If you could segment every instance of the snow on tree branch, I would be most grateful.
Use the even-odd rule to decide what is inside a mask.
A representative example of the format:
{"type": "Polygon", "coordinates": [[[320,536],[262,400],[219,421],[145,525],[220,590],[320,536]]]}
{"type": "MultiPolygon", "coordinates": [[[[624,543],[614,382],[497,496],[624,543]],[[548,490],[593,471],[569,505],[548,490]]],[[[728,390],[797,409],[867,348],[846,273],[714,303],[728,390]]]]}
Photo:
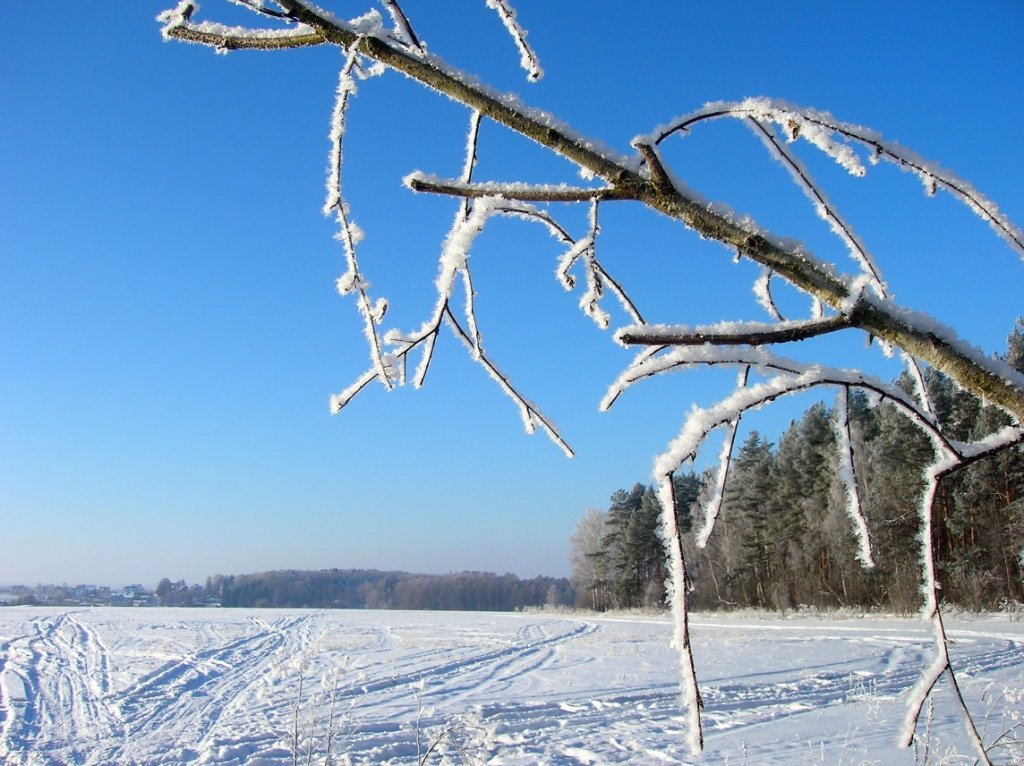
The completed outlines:
{"type": "Polygon", "coordinates": [[[678,526],[675,513],[675,493],[671,473],[659,477],[658,488],[658,497],[662,510],[662,536],[666,543],[669,554],[669,580],[666,585],[674,619],[672,645],[679,652],[681,677],[681,698],[686,724],[686,736],[691,753],[699,753],[703,750],[704,738],[700,712],[703,707],[703,700],[700,694],[696,674],[696,669],[690,642],[687,596],[689,584],[682,544],[682,532],[678,526]]]}
{"type": "Polygon", "coordinates": [[[405,13],[395,0],[380,0],[395,24],[395,30],[394,35],[396,39],[402,41],[422,54],[425,52],[425,47],[420,40],[414,31],[405,13]]]}
{"type": "MultiPolygon", "coordinates": [[[[608,410],[623,392],[638,382],[669,372],[712,366],[749,367],[759,375],[773,375],[771,385],[761,384],[749,388],[739,387],[728,397],[710,410],[693,410],[684,425],[684,433],[674,443],[673,452],[678,452],[674,473],[686,460],[693,458],[699,445],[710,432],[740,415],[785,395],[817,386],[849,386],[862,389],[891,402],[925,432],[939,448],[957,456],[963,455],[967,447],[954,442],[945,435],[933,415],[902,389],[856,370],[847,370],[803,363],[777,355],[763,347],[722,347],[707,344],[664,349],[640,356],[622,372],[609,388],[599,407],[608,410]]],[[[664,472],[656,469],[657,476],[664,472]]]]}
{"type": "Polygon", "coordinates": [[[488,182],[472,183],[448,180],[424,173],[416,171],[403,178],[404,184],[413,191],[469,198],[476,198],[488,196],[500,196],[508,199],[526,202],[582,202],[597,199],[631,199],[627,192],[610,187],[604,187],[595,189],[574,187],[567,184],[551,185],[488,182]]]}
{"type": "Polygon", "coordinates": [[[873,558],[870,537],[866,519],[861,504],[861,499],[854,459],[849,410],[849,401],[851,390],[849,386],[842,386],[837,397],[837,402],[834,418],[839,463],[837,471],[838,477],[845,490],[846,496],[846,511],[854,525],[858,541],[858,558],[865,568],[873,568],[875,564],[873,558]]]}
{"type": "Polygon", "coordinates": [[[378,377],[388,389],[392,388],[392,373],[383,356],[378,328],[387,310],[388,305],[385,299],[372,300],[369,294],[369,284],[361,274],[356,253],[356,246],[362,238],[362,232],[352,220],[342,194],[342,148],[347,110],[351,98],[357,91],[353,74],[360,56],[357,42],[348,48],[345,61],[340,73],[331,125],[330,136],[331,147],[326,199],[323,210],[325,216],[334,213],[340,229],[338,237],[344,245],[348,270],[337,281],[338,293],[343,296],[353,293],[358,295],[358,309],[364,320],[364,330],[378,377]]]}
{"type": "MultiPolygon", "coordinates": [[[[446,323],[469,350],[472,357],[516,404],[527,433],[533,433],[538,425],[566,455],[572,457],[573,451],[551,420],[519,392],[509,379],[486,354],[475,311],[469,258],[473,243],[494,216],[514,217],[540,224],[553,236],[572,250],[579,245],[549,214],[530,205],[498,197],[485,197],[476,200],[469,210],[457,214],[442,247],[435,287],[437,296],[434,311],[412,334],[390,329],[384,336],[384,342],[392,348],[383,358],[392,377],[403,383],[406,377],[397,369],[403,369],[408,356],[414,349],[422,347],[422,357],[413,379],[414,386],[423,385],[432,357],[440,327],[446,323]],[[458,280],[463,282],[466,301],[463,315],[469,329],[464,328],[452,312],[451,303],[458,280]]],[[[587,259],[588,279],[610,287],[629,310],[633,305],[618,286],[591,254],[587,259]]],[[[351,386],[331,399],[331,410],[336,413],[373,380],[369,372],[359,377],[351,386]]],[[[601,311],[589,305],[601,291],[592,287],[584,297],[585,310],[601,311]]],[[[596,230],[596,217],[591,218],[591,235],[582,240],[587,248],[596,230]]],[[[467,146],[467,156],[475,152],[475,142],[471,140],[467,146]]],[[[468,161],[463,175],[471,175],[472,164],[468,161]]],[[[632,316],[640,318],[634,307],[632,316]]]]}
{"type": "Polygon", "coordinates": [[[938,595],[940,586],[936,576],[935,553],[932,531],[935,512],[934,506],[940,480],[945,473],[955,469],[960,459],[939,449],[935,460],[924,472],[925,485],[919,506],[920,522],[919,532],[920,562],[923,573],[922,592],[924,599],[921,616],[933,626],[935,656],[908,695],[907,710],[901,731],[901,744],[905,747],[913,743],[921,711],[940,678],[945,674],[962,712],[962,719],[967,734],[974,747],[979,762],[988,766],[992,764],[971,713],[961,692],[948,650],[949,642],[939,604],[938,595]]]}
{"type": "Polygon", "coordinates": [[[324,40],[310,28],[301,24],[291,28],[265,29],[253,29],[208,22],[195,23],[190,20],[200,6],[191,0],[183,0],[174,8],[163,12],[156,17],[163,25],[161,31],[165,40],[175,39],[210,46],[221,52],[240,49],[272,50],[301,47],[323,44],[324,40]]]}
{"type": "Polygon", "coordinates": [[[792,154],[762,122],[753,117],[748,117],[747,124],[768,149],[789,172],[795,183],[811,201],[818,216],[827,222],[832,230],[844,243],[863,271],[871,277],[871,285],[882,298],[886,295],[886,288],[878,267],[868,252],[866,247],[847,222],[841,217],[828,200],[824,193],[815,182],[807,168],[792,154]]]}
{"type": "Polygon", "coordinates": [[[673,134],[685,134],[694,124],[723,117],[742,119],[752,118],[760,123],[772,122],[780,126],[791,143],[802,138],[829,156],[854,176],[865,176],[866,170],[861,159],[853,149],[851,142],[868,148],[872,152],[868,160],[872,165],[882,159],[918,176],[930,197],[938,189],[945,189],[983,219],[1024,259],[1024,232],[1000,212],[996,204],[986,198],[970,184],[939,165],[896,143],[889,141],[876,131],[838,120],[827,112],[799,107],[781,100],[762,98],[751,98],[740,102],[715,102],[657,128],[649,134],[634,140],[657,145],[673,134]]]}
{"type": "MultiPolygon", "coordinates": [[[[739,414],[725,425],[727,430],[719,458],[718,468],[715,475],[715,484],[711,495],[702,506],[703,523],[696,534],[696,543],[698,548],[704,548],[707,544],[721,510],[726,485],[728,481],[738,429],[742,414],[739,414]]],[[[751,369],[749,365],[742,368],[737,383],[737,389],[743,388],[747,386],[751,369]]]]}
{"type": "Polygon", "coordinates": [[[543,72],[537,55],[527,41],[527,32],[519,23],[516,18],[516,12],[506,0],[486,0],[487,6],[496,11],[507,30],[514,41],[520,53],[520,65],[527,72],[529,81],[536,81],[542,78],[543,72]]]}
{"type": "Polygon", "coordinates": [[[681,346],[702,345],[708,343],[719,345],[767,345],[799,341],[853,327],[851,317],[840,315],[825,319],[786,321],[776,323],[728,322],[691,328],[686,326],[660,325],[636,325],[622,328],[616,332],[616,340],[624,345],[668,345],[681,346]]]}
{"type": "Polygon", "coordinates": [[[767,268],[762,268],[761,273],[755,281],[753,287],[753,291],[759,303],[771,317],[777,321],[781,322],[785,321],[776,304],[771,293],[771,281],[773,274],[772,270],[767,268]]]}

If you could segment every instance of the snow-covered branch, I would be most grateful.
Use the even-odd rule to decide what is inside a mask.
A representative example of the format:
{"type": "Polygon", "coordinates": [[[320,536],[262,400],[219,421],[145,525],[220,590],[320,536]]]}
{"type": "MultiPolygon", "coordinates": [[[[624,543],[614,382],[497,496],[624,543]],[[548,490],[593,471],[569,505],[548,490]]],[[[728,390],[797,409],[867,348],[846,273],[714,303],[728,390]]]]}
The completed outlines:
{"type": "Polygon", "coordinates": [[[527,32],[517,21],[516,12],[506,0],[487,0],[487,6],[495,10],[515,43],[520,53],[520,65],[527,73],[529,81],[537,81],[543,77],[543,71],[536,53],[527,41],[527,32]]]}
{"type": "Polygon", "coordinates": [[[871,285],[881,297],[886,297],[886,288],[879,269],[864,244],[853,230],[849,223],[842,218],[829,201],[820,187],[813,179],[809,171],[764,123],[753,117],[749,117],[747,123],[768,149],[789,171],[793,180],[811,201],[816,213],[827,222],[832,230],[844,243],[863,271],[871,277],[871,285]]]}
{"type": "Polygon", "coordinates": [[[325,41],[319,34],[305,24],[290,28],[268,29],[254,29],[208,22],[194,23],[191,18],[197,7],[197,3],[184,0],[174,8],[163,12],[156,19],[163,23],[162,32],[165,39],[174,39],[209,46],[219,51],[240,50],[277,50],[322,45],[325,41]]]}
{"type": "MultiPolygon", "coordinates": [[[[411,382],[417,387],[423,384],[432,359],[441,325],[446,323],[470,352],[472,357],[516,404],[527,432],[533,433],[538,425],[567,456],[573,456],[572,449],[550,419],[518,390],[486,353],[477,320],[469,260],[472,244],[494,216],[514,217],[539,224],[572,252],[581,244],[592,251],[597,229],[596,212],[592,213],[590,233],[578,242],[547,212],[526,204],[499,197],[485,197],[476,200],[472,208],[461,210],[455,217],[439,257],[439,272],[435,282],[437,297],[433,313],[415,332],[406,333],[393,328],[384,335],[384,342],[391,348],[380,354],[381,364],[387,373],[387,380],[406,381],[404,372],[409,355],[416,349],[422,349],[422,357],[411,382]],[[457,283],[464,284],[466,328],[459,321],[450,307],[457,283]]],[[[604,315],[598,304],[602,285],[609,287],[634,319],[642,318],[619,285],[605,272],[592,252],[585,256],[588,288],[580,303],[583,311],[597,320],[604,315]]],[[[331,397],[331,411],[337,413],[378,375],[371,369],[341,393],[331,397]]],[[[470,138],[467,144],[467,159],[463,174],[468,179],[471,175],[475,151],[476,119],[471,119],[470,138]]]]}
{"type": "Polygon", "coordinates": [[[771,386],[759,385],[745,389],[746,377],[731,396],[711,410],[694,410],[684,426],[697,436],[692,440],[691,449],[685,451],[674,470],[696,454],[696,449],[711,431],[748,411],[757,409],[781,396],[819,386],[833,386],[858,388],[892,403],[926,433],[938,448],[959,457],[972,447],[952,441],[947,437],[934,417],[914,398],[897,386],[857,371],[807,364],[780,356],[763,347],[722,347],[707,344],[699,346],[687,346],[657,349],[637,357],[610,386],[600,406],[603,411],[609,409],[623,392],[637,383],[668,372],[707,367],[726,367],[749,368],[760,375],[773,376],[771,386]]]}
{"type": "Polygon", "coordinates": [[[998,206],[952,172],[906,148],[885,138],[876,131],[838,120],[827,112],[799,107],[782,100],[763,98],[750,98],[740,102],[715,102],[658,128],[633,141],[658,145],[673,134],[684,134],[695,124],[720,118],[753,119],[761,123],[775,123],[783,129],[789,141],[804,139],[829,156],[854,176],[864,176],[867,170],[850,143],[858,144],[870,150],[869,163],[874,164],[883,159],[919,177],[927,194],[932,195],[939,189],[945,189],[987,222],[1024,259],[1024,232],[999,211],[998,206]]]}
{"type": "Polygon", "coordinates": [[[395,34],[396,38],[405,42],[410,46],[421,53],[424,53],[424,47],[412,27],[406,15],[396,0],[381,0],[382,3],[394,22],[395,26],[395,34]]]}
{"type": "Polygon", "coordinates": [[[795,342],[853,327],[850,316],[838,315],[826,319],[818,320],[802,320],[772,323],[739,322],[693,327],[666,325],[636,325],[623,328],[616,332],[616,340],[625,345],[687,346],[708,344],[719,345],[749,345],[756,346],[795,342]]]}
{"type": "MultiPolygon", "coordinates": [[[[696,535],[696,541],[697,547],[702,548],[706,546],[721,510],[725,489],[729,476],[738,428],[743,414],[739,412],[736,417],[726,424],[726,432],[720,455],[718,469],[715,475],[715,484],[711,495],[702,506],[703,523],[696,535]]],[[[742,388],[747,386],[749,380],[750,366],[744,366],[737,381],[737,388],[742,388]]]]}
{"type": "Polygon", "coordinates": [[[854,457],[849,410],[851,387],[847,385],[840,388],[834,418],[837,448],[839,463],[837,470],[838,477],[846,493],[846,511],[853,523],[858,542],[858,557],[865,568],[873,568],[875,564],[873,557],[868,526],[861,503],[861,497],[854,457]]]}
{"type": "MultiPolygon", "coordinates": [[[[551,421],[534,405],[518,393],[517,389],[513,386],[506,375],[484,355],[480,354],[479,361],[501,388],[519,407],[521,418],[526,432],[530,434],[534,433],[538,425],[546,432],[551,440],[570,458],[574,456],[574,452],[551,421]]],[[[472,338],[459,324],[450,309],[446,309],[445,316],[459,337],[472,352],[475,348],[472,338]]]]}
{"type": "Polygon", "coordinates": [[[583,202],[595,199],[633,199],[626,191],[610,187],[592,189],[564,185],[544,185],[488,182],[478,183],[469,183],[444,179],[417,171],[406,176],[403,181],[407,187],[414,191],[468,198],[477,198],[489,196],[500,196],[507,199],[528,202],[583,202]]]}

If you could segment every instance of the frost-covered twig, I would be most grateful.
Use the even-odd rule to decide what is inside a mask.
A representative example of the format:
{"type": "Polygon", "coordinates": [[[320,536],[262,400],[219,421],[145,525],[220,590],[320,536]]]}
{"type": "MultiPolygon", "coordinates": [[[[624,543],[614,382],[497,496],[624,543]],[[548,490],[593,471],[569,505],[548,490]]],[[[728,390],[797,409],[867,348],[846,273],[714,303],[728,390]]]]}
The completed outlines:
{"type": "MultiPolygon", "coordinates": [[[[473,350],[473,358],[478,360],[482,352],[482,340],[477,323],[475,307],[475,291],[473,287],[471,272],[467,266],[461,270],[465,300],[465,316],[471,333],[473,350]]],[[[470,116],[463,169],[461,180],[465,183],[469,183],[472,179],[473,172],[477,161],[477,150],[481,117],[479,112],[473,111],[470,116]]],[[[453,229],[468,222],[472,212],[471,199],[463,198],[453,224],[453,229]]]]}
{"type": "Polygon", "coordinates": [[[255,13],[273,18],[284,19],[288,18],[285,14],[267,7],[262,0],[229,0],[234,4],[241,6],[255,13]]]}
{"type": "Polygon", "coordinates": [[[331,148],[326,200],[323,209],[325,216],[334,213],[340,228],[338,237],[343,242],[347,263],[347,271],[337,282],[338,293],[344,296],[355,292],[358,297],[358,309],[364,320],[364,330],[379,379],[388,389],[392,388],[391,374],[385,362],[377,328],[387,310],[387,303],[384,299],[372,300],[368,292],[369,284],[361,274],[355,249],[362,236],[362,232],[351,219],[347,205],[343,199],[341,174],[343,153],[342,149],[348,105],[357,88],[352,74],[360,56],[357,41],[350,46],[340,73],[330,131],[331,148]]]}
{"type": "MultiPolygon", "coordinates": [[[[729,476],[738,428],[743,413],[739,413],[733,419],[726,424],[726,432],[719,458],[719,464],[715,479],[715,484],[712,494],[702,506],[703,523],[695,536],[696,545],[701,549],[706,546],[721,510],[726,485],[729,476]]],[[[737,382],[737,388],[747,387],[751,367],[749,365],[743,367],[737,382]]]]}
{"type": "Polygon", "coordinates": [[[773,155],[786,167],[797,186],[802,190],[812,203],[818,216],[827,222],[834,233],[843,241],[853,258],[860,264],[862,271],[870,275],[872,286],[883,298],[886,294],[886,288],[877,265],[858,236],[829,201],[806,167],[778,140],[774,132],[765,127],[763,122],[752,116],[747,118],[747,123],[773,155]]]}
{"type": "Polygon", "coordinates": [[[924,373],[920,364],[914,357],[902,351],[901,355],[908,373],[910,374],[915,390],[917,396],[923,407],[934,416],[936,416],[936,412],[924,378],[924,373]]]}
{"type": "Polygon", "coordinates": [[[922,589],[924,600],[921,616],[932,625],[935,650],[935,657],[920,677],[908,696],[907,711],[902,727],[901,743],[905,748],[913,742],[921,711],[941,676],[945,673],[960,707],[966,731],[980,762],[986,766],[992,766],[971,712],[964,698],[948,652],[948,640],[939,602],[940,586],[936,577],[934,542],[932,532],[935,500],[941,478],[956,468],[960,460],[939,450],[938,458],[925,471],[925,485],[919,506],[920,523],[919,536],[921,564],[923,576],[922,589]]]}
{"type": "Polygon", "coordinates": [[[799,107],[780,100],[764,98],[752,98],[739,102],[716,102],[658,128],[651,133],[634,140],[657,145],[673,134],[685,133],[698,122],[724,117],[744,119],[753,118],[761,122],[773,122],[781,126],[791,142],[803,137],[854,175],[862,176],[867,172],[863,164],[848,142],[854,142],[871,149],[871,163],[884,159],[918,176],[931,196],[939,187],[947,190],[982,218],[1024,259],[1024,233],[999,211],[998,207],[964,180],[933,162],[867,128],[840,121],[827,112],[799,107]]]}
{"type": "Polygon", "coordinates": [[[576,243],[560,260],[556,276],[567,290],[572,289],[575,282],[569,275],[569,270],[575,262],[582,261],[586,285],[586,289],[579,302],[580,309],[602,329],[607,329],[610,321],[610,315],[600,307],[600,301],[603,291],[601,275],[597,268],[596,249],[596,239],[599,231],[598,220],[598,211],[599,201],[595,199],[591,202],[589,218],[590,227],[587,236],[576,243]]]}
{"type": "Polygon", "coordinates": [[[771,317],[777,321],[782,322],[785,320],[773,298],[771,291],[771,281],[773,274],[772,270],[767,268],[763,268],[760,275],[755,281],[753,287],[753,291],[759,303],[771,317]]]}
{"type": "MultiPolygon", "coordinates": [[[[477,160],[477,149],[479,138],[479,133],[482,116],[478,110],[472,110],[470,117],[463,170],[460,180],[461,184],[469,184],[472,180],[473,174],[477,160]]],[[[460,212],[463,219],[468,218],[471,210],[471,200],[468,196],[463,198],[460,212]]],[[[408,177],[404,180],[408,182],[408,177]]]]}
{"type": "Polygon", "coordinates": [[[758,409],[782,397],[823,385],[835,385],[835,379],[820,367],[810,366],[798,374],[783,373],[755,385],[734,390],[732,394],[708,408],[695,407],[691,409],[678,436],[670,442],[668,449],[655,460],[654,474],[656,478],[675,473],[685,463],[694,459],[701,445],[713,431],[727,424],[745,412],[758,409]]]}
{"type": "Polygon", "coordinates": [[[854,457],[849,410],[849,401],[852,388],[848,385],[843,385],[839,391],[834,419],[839,464],[837,471],[838,477],[845,490],[847,514],[853,522],[858,541],[858,558],[866,568],[873,568],[875,564],[873,559],[869,532],[862,506],[854,457]]]}
{"type": "Polygon", "coordinates": [[[197,23],[190,20],[199,5],[191,0],[182,0],[176,7],[163,12],[157,16],[157,20],[163,23],[162,32],[164,39],[173,39],[209,46],[219,51],[240,50],[274,50],[321,45],[325,40],[307,25],[299,25],[293,28],[267,29],[253,29],[210,22],[197,23]]]}
{"type": "Polygon", "coordinates": [[[838,315],[826,319],[785,321],[776,323],[730,322],[693,327],[678,325],[637,325],[621,328],[616,334],[616,340],[625,345],[655,345],[690,346],[707,344],[722,345],[747,345],[760,346],[795,342],[853,327],[851,317],[844,315],[838,315]]]}
{"type": "Polygon", "coordinates": [[[415,33],[405,13],[395,0],[380,0],[395,24],[396,37],[421,53],[424,52],[424,47],[418,37],[415,33]]]}
{"type": "Polygon", "coordinates": [[[506,0],[486,0],[486,5],[496,11],[516,45],[520,53],[520,65],[527,73],[529,81],[536,81],[542,78],[543,72],[537,55],[526,39],[527,33],[516,19],[516,12],[506,0]]]}
{"type": "MultiPolygon", "coordinates": [[[[560,447],[566,456],[570,458],[574,456],[574,452],[551,421],[533,404],[521,395],[511,383],[508,377],[484,355],[480,354],[478,361],[501,388],[519,407],[521,418],[526,432],[530,434],[534,433],[538,424],[556,445],[560,447]]],[[[459,337],[469,349],[474,349],[471,337],[460,325],[450,309],[446,309],[445,318],[459,337]]]]}
{"type": "Polygon", "coordinates": [[[466,182],[446,180],[417,171],[403,178],[405,185],[413,191],[469,198],[479,198],[489,196],[500,196],[506,199],[527,202],[583,202],[598,199],[631,199],[627,192],[618,190],[613,187],[603,187],[594,189],[575,187],[563,184],[557,185],[545,185],[489,182],[471,184],[466,182]]]}
{"type": "Polygon", "coordinates": [[[682,543],[682,533],[678,526],[675,510],[676,503],[673,471],[664,472],[659,475],[656,470],[659,503],[661,507],[661,531],[669,553],[669,578],[666,584],[674,619],[673,637],[672,642],[679,655],[681,679],[682,702],[686,724],[686,734],[690,750],[696,754],[703,750],[703,731],[700,711],[703,707],[703,701],[699,691],[689,629],[688,591],[690,586],[682,543]]]}
{"type": "MultiPolygon", "coordinates": [[[[899,387],[858,371],[807,364],[778,355],[765,348],[737,346],[719,348],[709,343],[700,346],[662,347],[660,354],[654,349],[649,353],[639,355],[610,386],[601,404],[602,409],[608,409],[622,393],[637,382],[665,373],[704,366],[718,366],[749,367],[760,374],[780,374],[796,376],[812,373],[817,381],[814,385],[851,385],[874,393],[893,402],[923,429],[932,431],[939,430],[934,420],[915,400],[899,387]]],[[[941,443],[952,452],[958,452],[951,442],[945,440],[941,443]]]]}
{"type": "MultiPolygon", "coordinates": [[[[391,368],[405,363],[408,356],[415,348],[423,347],[423,355],[413,379],[414,386],[422,386],[431,361],[439,330],[443,322],[447,322],[457,336],[469,349],[474,360],[481,365],[518,407],[525,429],[532,434],[538,425],[567,456],[573,456],[573,451],[551,420],[515,388],[508,377],[486,355],[477,325],[471,296],[473,291],[468,262],[471,246],[490,219],[497,215],[512,216],[539,223],[561,241],[571,244],[575,241],[549,214],[522,203],[492,197],[478,200],[465,218],[461,212],[457,214],[443,246],[436,280],[437,300],[433,313],[416,332],[406,334],[393,330],[386,333],[384,340],[395,350],[385,358],[391,368]],[[466,317],[469,329],[464,329],[451,310],[451,299],[457,279],[462,279],[467,296],[466,317]]],[[[331,399],[331,412],[337,412],[368,384],[370,371],[361,376],[346,390],[331,399]]],[[[466,150],[471,153],[474,149],[471,141],[466,150]]],[[[470,172],[472,163],[468,163],[466,173],[470,172]]]]}

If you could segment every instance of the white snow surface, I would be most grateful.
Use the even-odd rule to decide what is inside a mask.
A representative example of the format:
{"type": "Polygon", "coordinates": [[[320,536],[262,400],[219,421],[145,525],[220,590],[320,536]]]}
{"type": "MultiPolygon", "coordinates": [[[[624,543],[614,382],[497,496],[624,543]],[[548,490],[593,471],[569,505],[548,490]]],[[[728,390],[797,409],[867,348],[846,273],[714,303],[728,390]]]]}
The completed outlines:
{"type": "MultiPolygon", "coordinates": [[[[788,618],[757,613],[696,614],[690,623],[703,699],[706,753],[696,760],[687,751],[681,717],[676,653],[668,647],[672,626],[668,617],[624,615],[197,609],[54,609],[11,607],[0,610],[0,762],[6,765],[125,764],[291,765],[297,729],[300,764],[312,742],[315,763],[321,763],[330,708],[325,689],[337,678],[332,764],[416,764],[418,731],[422,752],[449,727],[474,764],[914,764],[913,751],[896,747],[908,692],[933,655],[928,627],[915,618],[792,615],[788,618]]],[[[991,616],[949,620],[950,652],[987,744],[1024,718],[1024,624],[991,616]]],[[[931,752],[949,755],[943,764],[973,761],[947,683],[942,679],[928,735],[931,752]]],[[[1024,754],[1019,735],[992,753],[995,763],[1019,762],[1024,754]]],[[[452,748],[432,752],[427,763],[460,763],[452,748]]]]}

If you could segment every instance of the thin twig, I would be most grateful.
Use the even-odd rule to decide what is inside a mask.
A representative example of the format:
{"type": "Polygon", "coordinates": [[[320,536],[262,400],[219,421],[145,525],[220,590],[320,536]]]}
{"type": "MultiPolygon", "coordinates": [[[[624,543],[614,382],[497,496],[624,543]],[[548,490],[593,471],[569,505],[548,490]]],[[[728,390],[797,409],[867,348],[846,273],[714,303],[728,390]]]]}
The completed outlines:
{"type": "Polygon", "coordinates": [[[810,200],[821,218],[831,225],[833,230],[846,245],[863,270],[867,271],[872,279],[872,284],[882,297],[886,297],[886,288],[878,268],[866,247],[850,226],[826,198],[808,171],[762,122],[750,115],[746,122],[755,133],[788,168],[794,181],[810,200]]]}
{"type": "MultiPolygon", "coordinates": [[[[532,433],[531,425],[539,424],[553,442],[570,458],[576,454],[554,425],[540,410],[522,396],[512,384],[509,378],[494,365],[482,352],[477,361],[486,369],[491,376],[510,397],[519,404],[527,430],[532,433]]],[[[446,307],[445,312],[445,317],[455,333],[471,350],[473,346],[471,336],[463,329],[450,309],[446,307]]]]}
{"type": "Polygon", "coordinates": [[[411,45],[421,53],[424,51],[423,47],[419,39],[413,30],[408,18],[396,0],[380,0],[395,22],[399,32],[411,45]]]}
{"type": "Polygon", "coordinates": [[[405,184],[413,191],[469,198],[500,196],[506,199],[527,202],[584,202],[596,199],[619,200],[637,199],[635,195],[626,190],[607,187],[593,189],[563,186],[553,186],[507,183],[471,183],[441,179],[414,172],[405,178],[405,184]]]}
{"type": "Polygon", "coordinates": [[[617,333],[617,340],[627,345],[695,346],[710,344],[718,346],[737,345],[762,346],[799,341],[853,327],[852,319],[846,315],[837,315],[826,319],[789,322],[781,326],[767,326],[755,323],[741,324],[735,330],[731,324],[728,329],[719,329],[714,326],[697,327],[692,329],[668,327],[627,328],[617,333]]]}
{"type": "Polygon", "coordinates": [[[496,11],[520,52],[522,68],[527,72],[527,76],[530,81],[535,82],[543,76],[543,71],[536,53],[526,40],[527,34],[516,18],[516,13],[506,0],[487,0],[487,5],[496,11]]]}

